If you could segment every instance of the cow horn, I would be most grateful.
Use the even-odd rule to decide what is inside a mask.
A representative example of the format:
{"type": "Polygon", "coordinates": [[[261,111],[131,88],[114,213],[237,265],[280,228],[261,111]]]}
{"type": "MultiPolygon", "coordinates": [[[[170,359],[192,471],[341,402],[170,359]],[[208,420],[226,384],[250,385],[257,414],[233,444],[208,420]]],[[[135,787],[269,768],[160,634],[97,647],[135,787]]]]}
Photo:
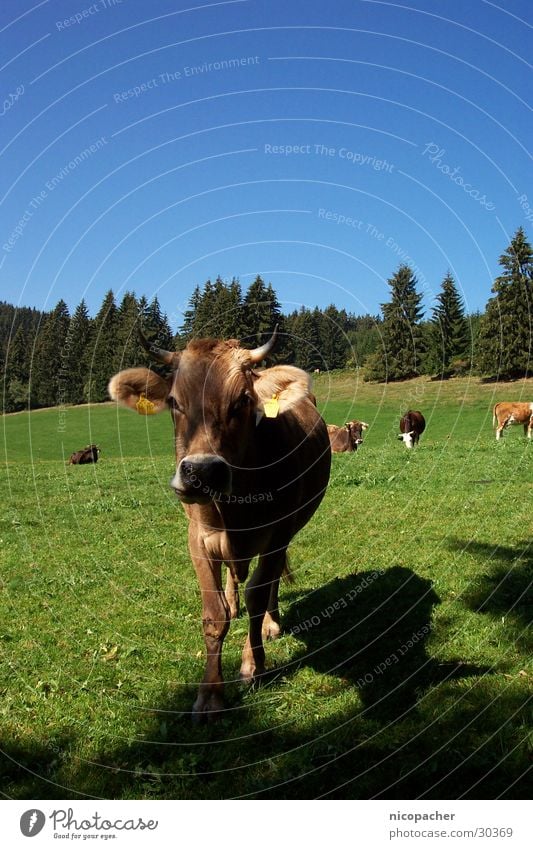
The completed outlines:
{"type": "Polygon", "coordinates": [[[278,328],[277,324],[269,341],[263,345],[248,352],[252,363],[258,363],[267,357],[274,347],[276,340],[278,328]]]}
{"type": "Polygon", "coordinates": [[[175,365],[176,352],[173,352],[162,349],[149,342],[144,335],[140,327],[138,333],[142,347],[156,360],[167,365],[175,365]]]}

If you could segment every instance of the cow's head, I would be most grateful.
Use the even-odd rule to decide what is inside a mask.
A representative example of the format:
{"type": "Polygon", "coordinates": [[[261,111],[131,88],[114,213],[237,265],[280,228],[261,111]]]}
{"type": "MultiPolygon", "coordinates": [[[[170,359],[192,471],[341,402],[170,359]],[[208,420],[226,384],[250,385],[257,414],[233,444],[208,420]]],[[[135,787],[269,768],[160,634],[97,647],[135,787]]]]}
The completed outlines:
{"type": "Polygon", "coordinates": [[[258,419],[262,416],[263,406],[254,386],[261,376],[253,370],[274,348],[276,335],[275,331],[268,343],[253,350],[241,348],[236,340],[222,341],[208,339],[192,340],[183,352],[168,352],[151,345],[141,336],[141,341],[153,358],[171,367],[173,372],[167,379],[146,368],[127,369],[114,376],[109,383],[109,395],[121,404],[144,414],[158,413],[170,409],[175,429],[176,471],[171,483],[179,498],[186,503],[206,503],[231,492],[233,471],[244,465],[258,419]]]}
{"type": "Polygon", "coordinates": [[[367,423],[354,420],[345,424],[345,426],[348,431],[352,448],[354,451],[363,443],[362,432],[367,429],[369,425],[367,423]]]}
{"type": "Polygon", "coordinates": [[[414,448],[414,440],[415,430],[410,431],[405,433],[398,434],[398,439],[403,441],[407,448],[414,448]]]}

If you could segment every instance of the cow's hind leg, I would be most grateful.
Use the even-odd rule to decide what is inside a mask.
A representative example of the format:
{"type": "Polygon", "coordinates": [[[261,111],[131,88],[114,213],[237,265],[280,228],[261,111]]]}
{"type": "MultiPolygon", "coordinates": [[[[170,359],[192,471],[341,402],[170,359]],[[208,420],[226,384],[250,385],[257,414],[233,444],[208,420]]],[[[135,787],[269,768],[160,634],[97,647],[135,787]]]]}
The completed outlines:
{"type": "Polygon", "coordinates": [[[281,632],[279,609],[278,602],[280,577],[271,583],[267,609],[264,616],[262,627],[262,634],[263,640],[273,640],[278,638],[281,632]]]}
{"type": "Polygon", "coordinates": [[[286,563],[286,547],[278,550],[261,555],[257,566],[246,588],[245,594],[246,604],[249,616],[249,634],[243,650],[240,674],[242,680],[248,682],[256,681],[265,672],[265,654],[263,644],[263,626],[267,609],[270,614],[265,624],[268,630],[272,622],[272,636],[276,627],[279,634],[279,614],[277,608],[277,589],[279,585],[279,580],[286,563]],[[272,601],[272,610],[268,609],[272,601]]]}
{"type": "Polygon", "coordinates": [[[225,591],[225,595],[229,608],[231,620],[237,618],[239,614],[239,586],[238,582],[234,577],[230,568],[228,566],[225,591]]]}

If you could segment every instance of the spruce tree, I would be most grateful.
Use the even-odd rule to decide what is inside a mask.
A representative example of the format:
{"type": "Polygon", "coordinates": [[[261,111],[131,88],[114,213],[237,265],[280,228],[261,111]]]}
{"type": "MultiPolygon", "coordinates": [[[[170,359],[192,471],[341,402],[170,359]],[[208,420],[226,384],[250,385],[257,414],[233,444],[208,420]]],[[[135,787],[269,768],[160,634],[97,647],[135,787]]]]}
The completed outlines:
{"type": "Polygon", "coordinates": [[[380,347],[365,361],[367,379],[381,381],[389,380],[393,381],[407,379],[417,376],[421,371],[421,359],[424,352],[424,343],[421,326],[422,310],[421,306],[422,295],[416,291],[416,279],[410,267],[402,264],[396,273],[388,282],[391,289],[391,301],[382,305],[383,321],[381,328],[382,337],[380,347]]]}
{"type": "Polygon", "coordinates": [[[272,333],[276,323],[276,318],[280,313],[279,305],[271,286],[268,289],[261,277],[257,276],[248,289],[243,302],[243,333],[247,347],[261,346],[266,340],[267,335],[272,333]]]}
{"type": "Polygon", "coordinates": [[[242,297],[241,288],[239,282],[234,278],[229,285],[223,284],[219,277],[216,282],[216,298],[215,307],[217,318],[215,336],[222,339],[240,338],[242,331],[242,297]]]}
{"type": "Polygon", "coordinates": [[[492,290],[494,297],[489,300],[480,324],[477,351],[476,364],[482,375],[504,379],[513,379],[532,375],[533,368],[533,250],[525,235],[523,229],[519,227],[505,253],[498,260],[504,271],[495,281],[492,290]]]}
{"type": "Polygon", "coordinates": [[[69,365],[65,346],[70,319],[68,308],[64,300],[60,300],[54,309],[45,319],[37,338],[32,373],[30,377],[31,383],[31,406],[44,407],[64,404],[67,400],[67,386],[69,365]]]}
{"type": "Polygon", "coordinates": [[[463,303],[452,276],[449,270],[441,284],[441,290],[436,298],[437,303],[433,310],[432,318],[428,325],[428,348],[425,361],[427,372],[445,377],[449,376],[458,369],[462,370],[464,366],[460,366],[468,357],[470,338],[468,323],[465,317],[463,303]]]}
{"type": "Polygon", "coordinates": [[[88,374],[88,364],[87,360],[90,338],[90,319],[85,301],[83,299],[76,309],[70,321],[65,346],[65,359],[69,365],[67,378],[66,397],[67,402],[73,404],[81,404],[86,400],[85,393],[88,374]]]}
{"type": "Polygon", "coordinates": [[[5,381],[5,394],[4,407],[6,412],[12,412],[24,409],[28,405],[29,395],[29,383],[31,356],[33,345],[25,326],[21,322],[16,331],[14,337],[6,352],[5,381]]]}
{"type": "Polygon", "coordinates": [[[174,341],[179,348],[184,347],[193,338],[197,321],[197,315],[202,297],[199,285],[197,284],[189,301],[188,306],[183,315],[183,321],[179,333],[174,341]]]}
{"type": "Polygon", "coordinates": [[[348,343],[345,332],[347,320],[346,313],[338,310],[332,303],[323,312],[315,309],[316,316],[315,320],[319,326],[320,349],[325,368],[329,370],[342,368],[346,365],[348,343]]]}
{"type": "Polygon", "coordinates": [[[117,355],[117,309],[113,292],[109,290],[106,294],[98,313],[94,319],[87,360],[88,374],[85,392],[88,401],[95,402],[107,400],[107,383],[116,370],[115,365],[120,359],[117,355]]]}
{"type": "Polygon", "coordinates": [[[126,292],[123,298],[117,313],[115,364],[115,371],[136,366],[139,361],[139,342],[138,338],[139,318],[139,304],[133,292],[126,292]]]}
{"type": "Polygon", "coordinates": [[[326,365],[321,354],[320,329],[317,319],[318,310],[313,313],[302,305],[291,325],[293,337],[294,364],[305,371],[312,371],[316,368],[324,369],[326,365]]]}

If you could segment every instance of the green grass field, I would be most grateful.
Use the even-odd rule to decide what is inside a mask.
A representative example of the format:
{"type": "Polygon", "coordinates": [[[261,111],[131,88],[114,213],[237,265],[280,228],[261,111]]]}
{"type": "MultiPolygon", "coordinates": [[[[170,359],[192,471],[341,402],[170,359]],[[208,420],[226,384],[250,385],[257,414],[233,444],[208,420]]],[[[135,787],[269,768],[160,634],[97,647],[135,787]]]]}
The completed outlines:
{"type": "Polygon", "coordinates": [[[317,398],[329,422],[360,418],[371,424],[360,452],[334,457],[331,484],[321,508],[290,548],[294,583],[282,586],[281,606],[286,634],[266,648],[273,681],[258,690],[244,689],[236,682],[247,617],[234,621],[224,647],[227,717],[210,725],[192,726],[189,712],[203,664],[199,592],[187,549],[185,516],[167,485],[174,469],[169,416],[142,418],[110,404],[3,416],[0,614],[0,787],[7,798],[304,798],[326,796],[337,798],[527,798],[530,794],[531,679],[533,447],[515,427],[496,445],[490,422],[494,400],[533,399],[533,382],[488,386],[464,379],[439,384],[422,379],[391,387],[361,384],[346,373],[316,379],[317,398]],[[409,407],[423,411],[429,424],[418,449],[410,452],[396,439],[399,415],[409,407]],[[97,466],[69,467],[64,459],[90,441],[102,446],[97,466]]]}

